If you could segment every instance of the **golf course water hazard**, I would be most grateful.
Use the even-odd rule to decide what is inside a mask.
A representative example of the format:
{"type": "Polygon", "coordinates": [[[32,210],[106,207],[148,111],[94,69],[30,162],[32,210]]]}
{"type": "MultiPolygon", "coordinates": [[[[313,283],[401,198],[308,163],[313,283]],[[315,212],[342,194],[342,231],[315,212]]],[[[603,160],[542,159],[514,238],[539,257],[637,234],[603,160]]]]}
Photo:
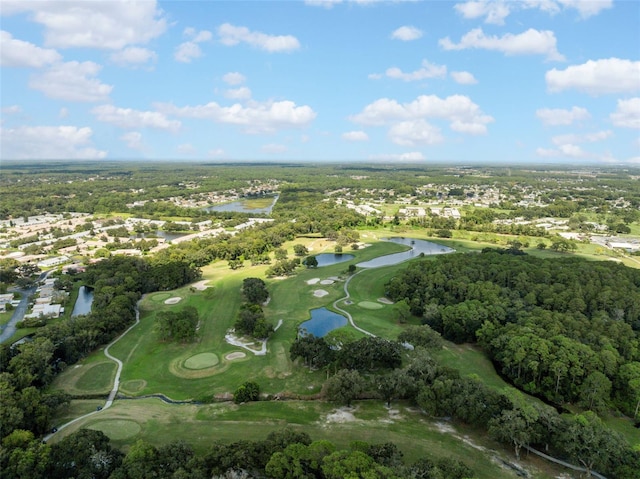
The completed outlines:
{"type": "Polygon", "coordinates": [[[422,254],[429,255],[445,254],[454,252],[455,250],[449,247],[427,241],[418,239],[400,237],[384,238],[385,241],[411,246],[410,250],[398,253],[381,256],[368,261],[362,262],[357,264],[358,267],[367,268],[373,268],[385,266],[391,266],[410,259],[415,258],[422,254]]]}
{"type": "Polygon", "coordinates": [[[315,257],[318,262],[318,267],[326,266],[348,261],[354,258],[355,256],[351,254],[329,253],[322,253],[315,256],[315,257]]]}
{"type": "Polygon", "coordinates": [[[346,325],[347,323],[347,318],[341,315],[331,311],[326,308],[318,308],[310,311],[311,319],[302,323],[299,329],[302,335],[311,334],[317,337],[324,337],[328,332],[346,325]]]}

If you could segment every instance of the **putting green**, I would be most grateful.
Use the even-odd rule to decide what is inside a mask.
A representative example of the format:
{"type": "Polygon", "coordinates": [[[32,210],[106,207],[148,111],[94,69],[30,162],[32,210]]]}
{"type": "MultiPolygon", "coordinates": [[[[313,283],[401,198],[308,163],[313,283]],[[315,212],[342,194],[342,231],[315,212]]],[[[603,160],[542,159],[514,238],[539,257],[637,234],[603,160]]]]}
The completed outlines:
{"type": "Polygon", "coordinates": [[[151,295],[150,299],[155,302],[162,302],[167,299],[170,298],[171,294],[170,293],[166,293],[162,292],[164,293],[158,293],[151,295]]]}
{"type": "Polygon", "coordinates": [[[374,310],[383,308],[382,304],[370,301],[362,301],[358,303],[358,307],[359,306],[365,309],[374,310]]]}
{"type": "Polygon", "coordinates": [[[102,432],[112,440],[123,440],[131,438],[135,436],[141,432],[141,427],[138,423],[131,420],[111,419],[110,420],[100,421],[89,425],[88,428],[102,432]]]}
{"type": "Polygon", "coordinates": [[[188,369],[196,370],[208,368],[214,366],[218,364],[219,360],[218,356],[214,353],[207,352],[209,353],[202,353],[189,357],[184,363],[184,367],[188,369]]]}

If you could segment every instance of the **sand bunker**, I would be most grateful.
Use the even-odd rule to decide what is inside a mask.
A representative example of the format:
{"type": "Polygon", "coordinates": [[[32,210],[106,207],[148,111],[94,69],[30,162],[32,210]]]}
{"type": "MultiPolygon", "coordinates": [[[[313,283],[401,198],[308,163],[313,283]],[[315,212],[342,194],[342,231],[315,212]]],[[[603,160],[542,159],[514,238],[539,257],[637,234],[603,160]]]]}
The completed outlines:
{"type": "Polygon", "coordinates": [[[326,279],[319,282],[321,283],[319,284],[324,285],[330,285],[334,283],[334,280],[329,279],[326,279]]]}
{"type": "Polygon", "coordinates": [[[313,285],[317,284],[320,280],[320,278],[313,278],[308,280],[305,282],[309,285],[313,285]]]}
{"type": "Polygon", "coordinates": [[[319,289],[314,291],[314,296],[320,298],[325,296],[329,294],[326,290],[319,289]]]}
{"type": "Polygon", "coordinates": [[[191,285],[194,289],[201,291],[202,291],[206,290],[209,286],[205,283],[208,283],[209,280],[203,280],[201,281],[200,281],[191,285]]]}
{"type": "Polygon", "coordinates": [[[380,298],[378,298],[377,301],[384,304],[393,304],[393,301],[390,300],[386,298],[382,297],[380,298]]]}
{"type": "Polygon", "coordinates": [[[164,301],[164,304],[169,304],[167,305],[176,304],[181,301],[182,298],[180,297],[173,297],[164,301]]]}
{"type": "Polygon", "coordinates": [[[225,357],[226,360],[230,360],[241,359],[246,357],[246,354],[243,352],[234,352],[227,354],[225,357]]]}

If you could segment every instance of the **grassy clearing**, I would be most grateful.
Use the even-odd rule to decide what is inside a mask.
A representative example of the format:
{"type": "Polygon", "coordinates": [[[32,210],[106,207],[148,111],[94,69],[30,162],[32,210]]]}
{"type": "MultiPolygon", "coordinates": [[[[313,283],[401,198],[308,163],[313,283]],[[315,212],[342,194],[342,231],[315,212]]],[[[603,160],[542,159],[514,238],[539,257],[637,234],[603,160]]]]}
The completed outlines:
{"type": "Polygon", "coordinates": [[[7,312],[0,312],[0,325],[2,325],[2,326],[8,323],[10,320],[13,314],[13,311],[9,311],[7,312]]]}
{"type": "Polygon", "coordinates": [[[111,389],[116,369],[116,364],[102,356],[102,360],[98,362],[98,355],[92,355],[91,359],[67,368],[62,374],[57,375],[51,387],[53,389],[62,389],[66,392],[72,395],[107,394],[111,389]]]}
{"type": "Polygon", "coordinates": [[[493,365],[484,352],[474,345],[466,344],[459,345],[446,341],[444,347],[440,351],[433,353],[434,357],[445,366],[459,370],[462,376],[475,376],[482,380],[485,384],[498,390],[515,389],[500,377],[497,373],[493,365]]]}
{"type": "Polygon", "coordinates": [[[602,418],[606,425],[615,431],[623,435],[632,446],[640,447],[640,428],[635,427],[633,420],[627,417],[619,417],[610,415],[602,418]]]}
{"type": "MultiPolygon", "coordinates": [[[[101,430],[111,437],[116,446],[126,448],[140,439],[158,446],[176,440],[192,443],[198,452],[206,452],[214,441],[260,440],[265,438],[269,432],[287,427],[307,432],[314,440],[328,439],[343,449],[356,439],[376,443],[392,441],[403,451],[407,462],[412,462],[428,454],[447,456],[461,460],[473,467],[478,479],[501,478],[515,478],[514,473],[499,466],[491,458],[492,454],[507,460],[513,460],[510,452],[487,438],[482,433],[454,424],[446,428],[403,404],[395,405],[394,414],[384,408],[381,401],[360,401],[352,411],[354,420],[343,422],[329,422],[328,417],[336,410],[332,404],[315,401],[257,402],[239,406],[231,403],[220,403],[204,406],[182,405],[168,405],[157,400],[146,399],[131,401],[118,401],[111,408],[60,431],[51,441],[56,442],[81,427],[101,430]]],[[[532,458],[522,461],[536,479],[549,479],[559,471],[546,472],[546,466],[532,458]]]]}

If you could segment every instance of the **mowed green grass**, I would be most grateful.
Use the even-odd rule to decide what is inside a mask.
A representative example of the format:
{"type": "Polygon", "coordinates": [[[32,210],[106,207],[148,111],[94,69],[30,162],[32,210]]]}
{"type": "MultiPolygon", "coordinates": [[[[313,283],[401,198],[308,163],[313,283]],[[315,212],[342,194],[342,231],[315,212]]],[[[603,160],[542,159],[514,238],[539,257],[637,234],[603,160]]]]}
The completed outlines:
{"type": "Polygon", "coordinates": [[[51,387],[53,389],[62,389],[66,392],[73,395],[91,395],[102,394],[107,395],[111,389],[116,371],[116,364],[108,359],[101,353],[95,354],[86,360],[79,364],[68,367],[63,373],[57,375],[51,387]]]}
{"type": "MultiPolygon", "coordinates": [[[[347,448],[352,441],[363,440],[372,443],[393,442],[403,451],[405,461],[410,463],[426,455],[445,456],[461,460],[474,469],[477,479],[514,478],[514,473],[499,466],[491,457],[495,455],[506,460],[513,460],[510,452],[481,433],[459,425],[447,424],[449,431],[445,431],[440,424],[404,404],[393,404],[396,413],[392,417],[381,401],[358,401],[351,411],[355,420],[344,422],[331,422],[328,417],[337,411],[331,403],[316,401],[267,401],[238,405],[228,402],[200,406],[190,405],[169,405],[154,399],[118,401],[110,408],[66,428],[54,436],[51,442],[56,442],[82,427],[101,430],[110,437],[115,445],[125,449],[140,439],[158,446],[178,440],[189,442],[200,453],[207,452],[214,441],[263,440],[270,432],[287,427],[308,433],[313,440],[329,440],[341,448],[347,448]],[[116,426],[124,426],[122,431],[116,426]]],[[[559,472],[533,457],[523,457],[523,462],[532,472],[532,478],[550,479],[559,472]]]]}

